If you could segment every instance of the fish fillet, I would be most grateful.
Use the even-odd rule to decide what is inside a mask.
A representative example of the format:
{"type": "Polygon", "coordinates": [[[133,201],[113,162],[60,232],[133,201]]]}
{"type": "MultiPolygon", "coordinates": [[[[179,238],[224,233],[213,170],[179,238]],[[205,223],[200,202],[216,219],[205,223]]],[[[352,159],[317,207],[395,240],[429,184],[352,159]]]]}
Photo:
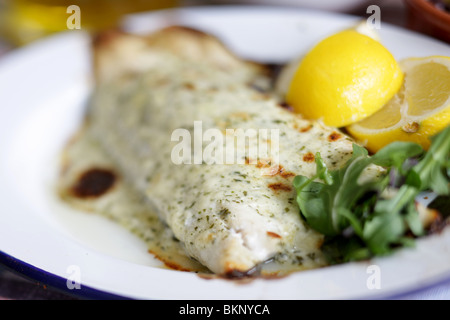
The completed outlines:
{"type": "MultiPolygon", "coordinates": [[[[268,259],[294,259],[305,269],[323,267],[326,263],[320,249],[324,237],[308,227],[300,215],[292,182],[295,175],[313,176],[316,169],[313,156],[319,151],[330,169],[343,165],[352,155],[352,140],[342,133],[319,123],[308,121],[286,109],[270,91],[271,79],[264,66],[237,58],[215,37],[198,31],[180,27],[171,27],[146,36],[140,36],[114,32],[101,35],[94,43],[94,61],[96,84],[88,110],[86,124],[87,129],[126,179],[171,230],[189,256],[198,261],[216,274],[232,276],[249,273],[268,259]],[[176,129],[184,129],[195,135],[195,123],[201,123],[203,132],[209,129],[219,129],[226,141],[227,129],[260,130],[275,130],[278,134],[277,166],[272,166],[276,159],[250,158],[247,153],[233,163],[224,164],[194,163],[177,164],[172,161],[173,151],[177,143],[171,136],[176,129]]],[[[270,144],[270,137],[264,140],[270,144]]]]}

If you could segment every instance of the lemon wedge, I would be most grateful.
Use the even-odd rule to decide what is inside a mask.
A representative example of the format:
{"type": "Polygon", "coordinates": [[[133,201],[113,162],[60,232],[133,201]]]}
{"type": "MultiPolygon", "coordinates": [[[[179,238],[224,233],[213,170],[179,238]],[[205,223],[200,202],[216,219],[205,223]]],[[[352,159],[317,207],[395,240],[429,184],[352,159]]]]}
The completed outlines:
{"type": "Polygon", "coordinates": [[[380,110],[368,118],[347,127],[348,132],[354,137],[366,145],[371,152],[375,152],[393,141],[408,141],[417,143],[428,149],[430,142],[430,138],[442,130],[450,124],[450,57],[435,56],[420,58],[411,58],[400,61],[400,66],[405,74],[404,83],[400,91],[380,110]]]}
{"type": "Polygon", "coordinates": [[[291,80],[286,96],[286,101],[293,107],[294,111],[310,119],[321,120],[327,125],[337,127],[343,127],[356,122],[373,114],[382,108],[400,89],[403,81],[403,74],[397,62],[390,52],[378,41],[353,29],[348,29],[337,33],[321,41],[304,56],[291,80]]]}

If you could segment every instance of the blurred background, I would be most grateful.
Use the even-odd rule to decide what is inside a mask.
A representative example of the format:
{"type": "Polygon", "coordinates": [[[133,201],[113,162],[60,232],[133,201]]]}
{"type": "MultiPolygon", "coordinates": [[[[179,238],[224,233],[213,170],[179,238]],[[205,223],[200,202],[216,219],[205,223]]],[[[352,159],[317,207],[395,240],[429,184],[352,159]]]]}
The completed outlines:
{"type": "Polygon", "coordinates": [[[12,48],[26,44],[59,31],[67,31],[67,20],[70,15],[67,11],[69,6],[76,5],[82,8],[81,23],[82,30],[97,30],[114,27],[124,14],[178,7],[205,5],[227,5],[231,4],[288,6],[317,9],[358,15],[367,17],[366,8],[373,4],[379,5],[382,10],[382,21],[406,27],[413,25],[408,19],[411,15],[408,3],[432,1],[442,2],[450,0],[340,0],[240,0],[117,0],[0,0],[0,54],[12,48]]]}
{"type": "Polygon", "coordinates": [[[0,24],[1,36],[15,45],[22,45],[47,35],[60,31],[67,30],[67,20],[72,11],[67,12],[69,6],[76,5],[82,9],[82,28],[88,30],[95,30],[109,28],[114,26],[121,16],[132,13],[173,7],[181,5],[179,0],[94,0],[0,0],[0,24]]]}

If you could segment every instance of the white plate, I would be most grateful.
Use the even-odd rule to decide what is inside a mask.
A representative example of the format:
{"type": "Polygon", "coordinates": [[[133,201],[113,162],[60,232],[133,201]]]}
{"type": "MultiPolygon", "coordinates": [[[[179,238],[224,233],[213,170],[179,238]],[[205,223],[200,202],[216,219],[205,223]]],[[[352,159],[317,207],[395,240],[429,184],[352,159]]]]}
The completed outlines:
{"type": "MultiPolygon", "coordinates": [[[[350,12],[348,11],[362,8],[365,4],[367,7],[372,0],[338,0],[340,1],[332,0],[319,0],[321,1],[313,0],[278,0],[276,5],[280,5],[313,9],[341,12],[350,12]]],[[[273,0],[241,0],[240,3],[249,4],[267,5],[271,5],[274,3],[273,0]]],[[[210,0],[214,3],[225,4],[229,2],[228,0],[210,0]]]]}
{"type": "MultiPolygon", "coordinates": [[[[388,297],[434,284],[450,278],[450,232],[421,240],[415,249],[404,250],[391,257],[303,272],[278,280],[256,280],[243,285],[224,280],[205,280],[194,274],[160,268],[160,263],[147,253],[145,247],[140,241],[112,223],[95,216],[72,211],[56,201],[52,191],[52,180],[55,176],[57,155],[66,140],[78,125],[92,86],[88,37],[82,32],[70,31],[23,48],[0,60],[0,261],[9,266],[47,284],[85,297],[122,297],[142,299],[338,299],[388,297]],[[368,265],[377,265],[381,288],[372,288],[373,269],[368,265]],[[81,289],[71,288],[72,281],[80,281],[81,289]]],[[[199,28],[217,35],[239,55],[261,61],[284,62],[296,56],[323,37],[340,29],[351,26],[357,19],[353,17],[318,12],[268,7],[230,7],[226,8],[195,8],[141,15],[125,21],[128,29],[138,32],[155,29],[173,22],[199,28]]],[[[450,46],[425,37],[383,24],[381,32],[382,41],[398,59],[411,56],[450,55],[450,46]]]]}
{"type": "MultiPolygon", "coordinates": [[[[332,0],[319,0],[321,1],[313,0],[278,0],[276,5],[295,6],[305,8],[325,10],[329,11],[344,12],[349,12],[349,11],[361,8],[365,5],[373,4],[373,0],[338,0],[340,1],[332,0]]],[[[272,0],[241,0],[240,3],[256,5],[271,5],[275,2],[272,0]]],[[[226,4],[230,2],[227,0],[209,0],[213,3],[226,4]]]]}

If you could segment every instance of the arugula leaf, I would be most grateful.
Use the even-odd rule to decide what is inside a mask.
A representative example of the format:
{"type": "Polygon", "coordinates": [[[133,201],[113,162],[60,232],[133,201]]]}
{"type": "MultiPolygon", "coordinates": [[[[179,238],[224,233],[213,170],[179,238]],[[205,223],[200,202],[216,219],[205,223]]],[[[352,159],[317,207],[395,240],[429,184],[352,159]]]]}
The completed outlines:
{"type": "Polygon", "coordinates": [[[394,142],[379,151],[370,158],[366,149],[354,144],[352,157],[341,169],[329,171],[320,154],[316,154],[316,175],[311,178],[300,176],[295,177],[293,184],[297,192],[297,202],[302,216],[311,227],[326,236],[325,245],[333,261],[344,261],[367,258],[374,255],[390,254],[394,248],[412,244],[407,234],[422,236],[424,232],[415,204],[416,197],[423,191],[432,191],[440,195],[449,195],[449,181],[450,127],[448,127],[433,138],[431,147],[427,153],[418,144],[406,142],[394,142]],[[368,167],[375,165],[386,168],[386,173],[378,177],[360,182],[360,178],[368,167]],[[396,175],[396,179],[402,183],[394,189],[390,185],[390,175],[393,171],[396,175]],[[386,196],[387,190],[392,196],[386,196]]]}
{"type": "Polygon", "coordinates": [[[316,154],[316,164],[319,169],[317,173],[313,178],[309,179],[303,176],[297,176],[294,180],[294,186],[297,191],[297,202],[300,206],[300,210],[310,225],[318,231],[329,236],[340,234],[342,230],[349,226],[348,218],[339,213],[339,209],[346,209],[351,211],[359,199],[365,194],[371,191],[376,192],[380,192],[386,187],[387,179],[382,179],[361,184],[358,183],[358,179],[366,168],[370,165],[374,163],[390,164],[395,162],[399,163],[403,162],[406,158],[416,155],[418,150],[411,148],[410,144],[401,143],[397,143],[394,150],[396,151],[393,158],[388,158],[388,154],[382,153],[377,157],[369,158],[367,150],[360,146],[354,144],[352,157],[343,168],[333,171],[323,170],[324,164],[320,154],[316,154]],[[318,178],[326,181],[324,183],[314,181],[318,178]]]}
{"type": "Polygon", "coordinates": [[[449,195],[450,193],[448,183],[450,164],[450,125],[443,132],[432,138],[432,142],[429,151],[421,162],[412,169],[420,176],[420,178],[423,184],[422,188],[424,189],[428,188],[431,189],[440,195],[449,195]]]}
{"type": "Polygon", "coordinates": [[[315,157],[318,169],[316,175],[310,179],[301,175],[294,178],[294,186],[297,191],[297,202],[303,215],[312,227],[318,231],[326,235],[331,236],[339,234],[342,229],[346,227],[345,223],[346,219],[338,213],[338,209],[343,207],[352,206],[357,199],[373,187],[367,184],[363,189],[359,187],[356,182],[358,177],[367,165],[367,150],[354,144],[352,159],[342,169],[334,171],[323,170],[327,167],[318,153],[315,157]],[[319,178],[325,181],[323,183],[313,181],[319,178]]]}
{"type": "Polygon", "coordinates": [[[372,219],[367,221],[364,225],[363,236],[363,240],[374,255],[382,255],[390,252],[390,245],[397,242],[400,237],[404,234],[405,230],[404,222],[401,216],[397,214],[391,214],[387,212],[383,212],[375,215],[372,219]]]}

